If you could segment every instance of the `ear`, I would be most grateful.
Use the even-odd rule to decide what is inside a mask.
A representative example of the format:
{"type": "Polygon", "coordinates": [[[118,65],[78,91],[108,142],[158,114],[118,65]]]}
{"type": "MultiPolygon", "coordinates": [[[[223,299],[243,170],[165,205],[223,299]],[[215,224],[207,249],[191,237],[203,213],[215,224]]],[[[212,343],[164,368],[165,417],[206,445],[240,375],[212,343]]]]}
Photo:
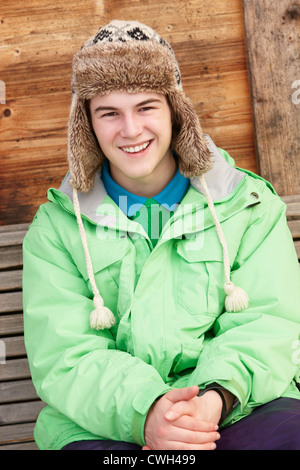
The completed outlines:
{"type": "Polygon", "coordinates": [[[76,189],[87,193],[92,187],[94,183],[94,174],[105,158],[100,148],[96,139],[89,119],[87,115],[85,104],[83,100],[79,99],[76,93],[73,93],[68,126],[68,159],[71,175],[70,184],[76,189]]]}

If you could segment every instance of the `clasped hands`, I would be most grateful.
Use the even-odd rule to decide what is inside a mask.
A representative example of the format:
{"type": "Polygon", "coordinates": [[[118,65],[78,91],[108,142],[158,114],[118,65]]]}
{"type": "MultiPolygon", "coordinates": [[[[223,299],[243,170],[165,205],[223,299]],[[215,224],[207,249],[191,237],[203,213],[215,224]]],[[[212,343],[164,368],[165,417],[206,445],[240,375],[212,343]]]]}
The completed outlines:
{"type": "Polygon", "coordinates": [[[207,392],[199,397],[197,395],[199,391],[198,385],[179,389],[173,389],[158,399],[149,410],[145,425],[145,440],[146,444],[141,450],[212,450],[216,448],[216,442],[220,437],[218,430],[218,423],[220,419],[222,410],[222,401],[220,396],[213,390],[207,392]]]}

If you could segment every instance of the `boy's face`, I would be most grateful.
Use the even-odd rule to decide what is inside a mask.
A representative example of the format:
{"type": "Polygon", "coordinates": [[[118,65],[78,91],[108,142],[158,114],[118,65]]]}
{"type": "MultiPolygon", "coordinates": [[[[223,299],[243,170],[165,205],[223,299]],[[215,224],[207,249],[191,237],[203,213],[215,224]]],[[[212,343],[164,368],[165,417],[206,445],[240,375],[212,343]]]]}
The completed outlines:
{"type": "Polygon", "coordinates": [[[90,103],[90,110],[93,128],[101,148],[110,163],[111,176],[115,181],[129,191],[142,196],[149,197],[153,196],[162,190],[165,185],[171,180],[175,169],[175,164],[170,147],[172,135],[172,126],[171,111],[165,96],[154,93],[144,93],[130,94],[126,92],[113,92],[104,96],[95,96],[90,103]]]}

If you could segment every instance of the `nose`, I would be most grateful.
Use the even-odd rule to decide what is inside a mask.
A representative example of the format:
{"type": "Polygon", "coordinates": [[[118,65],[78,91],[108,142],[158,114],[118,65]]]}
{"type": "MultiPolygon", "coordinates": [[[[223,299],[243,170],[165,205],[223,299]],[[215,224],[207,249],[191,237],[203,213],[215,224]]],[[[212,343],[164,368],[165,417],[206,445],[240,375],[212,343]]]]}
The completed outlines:
{"type": "Polygon", "coordinates": [[[128,113],[123,116],[122,125],[120,133],[122,137],[130,139],[132,139],[142,134],[143,128],[142,123],[137,115],[132,113],[128,113]]]}

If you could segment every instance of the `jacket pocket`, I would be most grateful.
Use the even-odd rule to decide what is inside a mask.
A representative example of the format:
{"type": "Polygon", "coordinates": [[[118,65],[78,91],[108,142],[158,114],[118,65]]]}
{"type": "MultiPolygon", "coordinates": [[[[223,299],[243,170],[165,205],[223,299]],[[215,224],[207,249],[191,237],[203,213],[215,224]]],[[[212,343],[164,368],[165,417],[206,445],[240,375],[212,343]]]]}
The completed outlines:
{"type": "Polygon", "coordinates": [[[207,235],[201,244],[201,239],[180,240],[177,245],[178,264],[176,293],[178,303],[192,315],[199,315],[207,313],[211,315],[218,316],[223,310],[225,295],[223,287],[224,285],[224,272],[222,248],[217,237],[216,239],[207,235]]]}
{"type": "MultiPolygon", "coordinates": [[[[114,240],[115,239],[107,240],[88,239],[88,242],[95,280],[97,286],[106,306],[111,309],[113,313],[117,314],[117,309],[119,293],[120,275],[124,259],[125,258],[129,248],[128,239],[114,240]]],[[[86,267],[85,257],[81,255],[82,256],[77,256],[77,266],[88,286],[88,287],[92,297],[93,294],[86,267]]],[[[81,253],[82,248],[80,247],[79,253],[81,253]]]]}
{"type": "MultiPolygon", "coordinates": [[[[94,275],[117,263],[124,258],[129,248],[129,244],[127,238],[123,239],[99,240],[95,237],[90,237],[88,240],[88,247],[92,263],[94,275]]],[[[72,256],[78,268],[85,280],[88,280],[88,275],[86,266],[86,262],[81,241],[79,240],[73,251],[72,256]]]]}

